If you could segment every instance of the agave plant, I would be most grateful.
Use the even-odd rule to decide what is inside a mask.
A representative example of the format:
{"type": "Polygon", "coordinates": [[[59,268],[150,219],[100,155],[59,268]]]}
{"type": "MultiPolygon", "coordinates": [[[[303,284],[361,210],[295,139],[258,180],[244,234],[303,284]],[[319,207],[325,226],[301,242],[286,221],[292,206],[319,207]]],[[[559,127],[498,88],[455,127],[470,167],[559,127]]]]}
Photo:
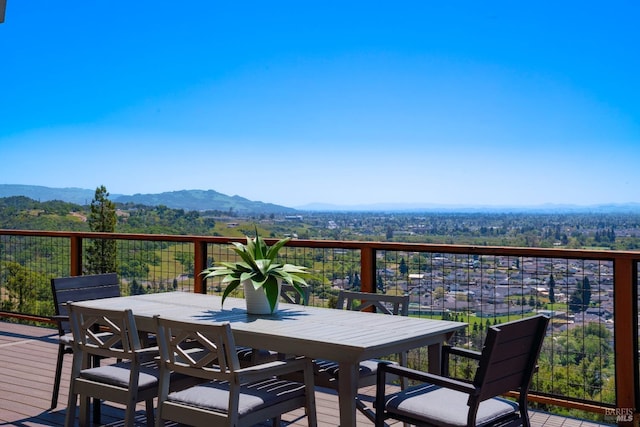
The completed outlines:
{"type": "Polygon", "coordinates": [[[275,261],[279,251],[291,238],[283,238],[270,247],[266,243],[259,235],[256,226],[256,235],[253,239],[247,236],[247,243],[243,244],[236,242],[232,242],[234,250],[242,260],[235,262],[219,262],[216,266],[206,269],[201,272],[205,279],[215,277],[224,276],[222,283],[227,285],[222,296],[222,305],[229,294],[245,281],[250,281],[256,290],[260,288],[264,290],[272,312],[274,311],[279,295],[279,283],[285,282],[293,286],[300,295],[304,298],[303,286],[307,286],[304,276],[308,275],[306,267],[289,264],[283,264],[275,261]]]}

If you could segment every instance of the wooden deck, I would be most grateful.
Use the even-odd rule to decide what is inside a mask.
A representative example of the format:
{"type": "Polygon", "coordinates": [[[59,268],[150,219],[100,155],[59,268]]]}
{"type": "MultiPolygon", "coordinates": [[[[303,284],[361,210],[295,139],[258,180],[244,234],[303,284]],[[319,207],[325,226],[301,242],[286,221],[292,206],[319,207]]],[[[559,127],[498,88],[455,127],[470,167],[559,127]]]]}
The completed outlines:
{"type": "MultiPolygon", "coordinates": [[[[52,329],[41,328],[0,322],[0,426],[62,426],[64,422],[71,357],[66,356],[58,407],[50,411],[50,404],[57,350],[56,331],[52,329]]],[[[338,426],[338,400],[336,394],[322,391],[316,395],[319,426],[338,426]]],[[[531,415],[532,427],[587,427],[604,425],[575,419],[560,417],[534,411],[531,415]]],[[[120,406],[103,405],[103,425],[114,426],[121,426],[123,413],[120,406]]],[[[306,420],[301,411],[295,411],[283,417],[284,425],[293,426],[306,426],[306,420]]],[[[367,426],[374,425],[359,413],[358,425],[367,426]]],[[[145,425],[143,407],[141,405],[138,418],[141,426],[145,425]]]]}

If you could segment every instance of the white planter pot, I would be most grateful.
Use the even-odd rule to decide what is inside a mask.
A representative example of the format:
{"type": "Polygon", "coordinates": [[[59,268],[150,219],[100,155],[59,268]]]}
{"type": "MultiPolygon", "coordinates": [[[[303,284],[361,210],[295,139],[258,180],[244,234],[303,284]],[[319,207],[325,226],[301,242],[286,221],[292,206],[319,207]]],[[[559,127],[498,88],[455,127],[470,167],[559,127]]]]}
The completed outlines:
{"type": "MultiPolygon", "coordinates": [[[[250,281],[244,281],[243,284],[246,303],[246,309],[249,314],[272,314],[271,308],[268,301],[266,294],[262,288],[255,289],[250,281]]],[[[277,300],[274,308],[273,313],[277,312],[279,300],[277,300]]],[[[280,293],[280,285],[279,283],[278,296],[280,293]]]]}

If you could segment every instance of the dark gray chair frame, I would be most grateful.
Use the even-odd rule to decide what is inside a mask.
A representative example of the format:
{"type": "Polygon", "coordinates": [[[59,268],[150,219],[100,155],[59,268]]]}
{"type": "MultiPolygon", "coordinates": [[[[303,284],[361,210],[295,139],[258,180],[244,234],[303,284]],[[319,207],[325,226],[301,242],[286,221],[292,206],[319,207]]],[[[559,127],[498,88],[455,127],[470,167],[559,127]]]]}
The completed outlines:
{"type": "Polygon", "coordinates": [[[155,316],[160,353],[160,380],[156,426],[164,425],[165,420],[197,426],[252,426],[271,418],[273,425],[280,425],[281,414],[304,407],[309,427],[317,427],[314,386],[311,360],[300,358],[277,361],[241,368],[235,349],[235,343],[230,324],[192,321],[188,322],[155,316]],[[170,394],[172,382],[171,374],[195,378],[201,383],[176,394],[170,394]],[[299,372],[304,378],[302,383],[277,378],[292,372],[299,372]],[[208,399],[202,397],[213,390],[208,399]]]}
{"type": "Polygon", "coordinates": [[[476,417],[481,403],[487,401],[499,404],[499,397],[515,390],[519,395],[517,405],[513,401],[511,411],[502,413],[494,418],[488,417],[493,422],[482,425],[521,426],[529,427],[528,406],[528,391],[545,335],[549,319],[541,314],[535,316],[501,324],[489,328],[482,352],[447,346],[443,347],[442,375],[436,375],[399,366],[383,364],[379,365],[375,404],[376,410],[376,427],[384,427],[386,419],[393,419],[420,426],[439,426],[438,420],[424,410],[421,414],[406,408],[400,410],[396,409],[399,404],[411,399],[413,408],[425,408],[430,393],[444,388],[451,390],[451,394],[464,394],[467,407],[458,407],[449,400],[447,405],[440,405],[439,409],[446,409],[450,415],[446,417],[447,425],[453,425],[452,419],[458,414],[467,414],[465,426],[477,426],[476,417]],[[449,356],[460,356],[478,361],[478,367],[472,382],[453,378],[449,374],[449,356]],[[385,395],[386,374],[403,377],[420,383],[402,391],[385,395]]]}
{"type": "MultiPolygon", "coordinates": [[[[267,349],[257,349],[241,346],[237,346],[237,353],[242,366],[248,366],[284,358],[287,356],[267,349]]],[[[292,285],[286,284],[281,284],[280,298],[286,303],[307,305],[309,301],[311,290],[310,286],[302,287],[303,295],[301,295],[292,285]]]]}
{"type": "Polygon", "coordinates": [[[73,337],[73,360],[65,427],[72,427],[75,423],[77,401],[80,396],[80,426],[89,426],[89,400],[94,397],[94,402],[105,400],[119,403],[125,406],[124,426],[133,427],[135,423],[136,402],[146,402],[147,425],[154,425],[154,410],[153,399],[157,396],[159,371],[155,358],[159,355],[157,347],[144,347],[140,338],[132,311],[128,309],[123,311],[84,307],[70,305],[70,320],[73,337]],[[96,366],[91,362],[97,358],[110,358],[123,361],[114,365],[96,366]]]}
{"type": "Polygon", "coordinates": [[[59,335],[59,342],[51,405],[51,410],[57,407],[63,362],[65,354],[73,354],[72,341],[67,302],[71,301],[76,302],[121,296],[119,281],[116,273],[107,273],[103,274],[52,278],[51,285],[55,310],[54,319],[57,323],[59,335]]]}
{"type": "MultiPolygon", "coordinates": [[[[344,309],[358,311],[372,311],[374,315],[382,314],[408,316],[409,302],[409,295],[392,295],[362,292],[341,290],[337,298],[336,309],[344,309]]],[[[326,360],[314,360],[314,371],[316,386],[338,390],[338,379],[339,371],[337,362],[326,360]]],[[[368,387],[376,384],[377,378],[376,373],[379,359],[361,361],[359,371],[358,388],[368,387]]],[[[372,410],[358,397],[356,401],[356,406],[359,411],[373,421],[376,417],[372,410]]],[[[407,366],[407,357],[406,351],[398,354],[400,365],[407,366]]],[[[401,382],[403,388],[407,383],[401,382]]]]}
{"type": "Polygon", "coordinates": [[[365,311],[373,311],[384,314],[408,316],[409,302],[409,295],[391,295],[374,293],[340,290],[336,304],[336,308],[341,309],[365,311]],[[357,301],[361,302],[359,306],[354,305],[357,301]]]}
{"type": "Polygon", "coordinates": [[[303,305],[308,305],[311,291],[311,286],[306,286],[302,287],[303,295],[301,295],[292,285],[286,284],[282,284],[281,287],[280,295],[283,301],[287,303],[303,305]]]}

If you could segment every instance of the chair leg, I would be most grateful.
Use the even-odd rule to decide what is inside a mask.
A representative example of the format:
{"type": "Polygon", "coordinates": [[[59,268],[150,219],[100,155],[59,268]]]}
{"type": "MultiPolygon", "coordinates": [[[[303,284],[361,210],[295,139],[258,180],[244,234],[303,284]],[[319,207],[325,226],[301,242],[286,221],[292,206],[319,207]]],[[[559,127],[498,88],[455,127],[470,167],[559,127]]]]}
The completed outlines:
{"type": "MultiPolygon", "coordinates": [[[[155,423],[154,427],[163,427],[165,424],[164,420],[162,417],[162,403],[158,399],[157,412],[155,415],[155,423]]],[[[148,426],[151,427],[153,426],[148,426]]]]}
{"type": "Polygon", "coordinates": [[[65,420],[65,427],[72,427],[75,423],[77,403],[77,395],[73,393],[73,390],[70,390],[69,393],[67,408],[65,420]]]}
{"type": "Polygon", "coordinates": [[[315,398],[313,395],[312,398],[307,401],[307,404],[305,409],[305,413],[307,417],[307,423],[308,427],[317,427],[318,425],[316,407],[315,402],[315,398]]]}
{"type": "MultiPolygon", "coordinates": [[[[97,425],[101,424],[101,399],[97,398],[93,398],[93,422],[97,425]]],[[[94,356],[91,361],[91,367],[100,367],[100,357],[94,356]]]]}
{"type": "Polygon", "coordinates": [[[50,409],[52,410],[56,408],[59,394],[59,390],[61,381],[61,377],[64,354],[65,354],[65,345],[62,343],[60,343],[59,346],[57,358],[56,367],[51,405],[50,409]]]}
{"type": "MultiPolygon", "coordinates": [[[[79,421],[80,427],[86,427],[90,425],[90,405],[91,401],[90,397],[80,395],[80,404],[79,421]]],[[[95,419],[94,422],[95,424],[95,419]]]]}
{"type": "Polygon", "coordinates": [[[135,423],[136,401],[132,403],[131,401],[126,405],[124,423],[124,427],[135,427],[135,423]]]}
{"type": "Polygon", "coordinates": [[[150,399],[146,401],[146,412],[147,426],[154,426],[155,424],[154,408],[153,399],[150,399]]]}

